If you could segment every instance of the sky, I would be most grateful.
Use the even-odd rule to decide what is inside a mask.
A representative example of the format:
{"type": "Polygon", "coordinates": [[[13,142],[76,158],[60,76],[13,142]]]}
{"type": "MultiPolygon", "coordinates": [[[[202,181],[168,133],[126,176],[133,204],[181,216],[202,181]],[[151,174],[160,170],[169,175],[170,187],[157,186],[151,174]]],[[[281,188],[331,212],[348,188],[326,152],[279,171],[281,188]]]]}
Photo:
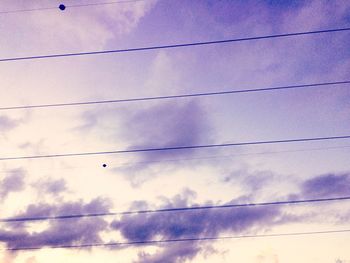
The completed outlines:
{"type": "MultiPolygon", "coordinates": [[[[229,143],[350,135],[350,95],[349,84],[311,88],[176,99],[30,109],[0,110],[0,214],[0,218],[37,217],[212,205],[237,204],[350,196],[350,139],[307,142],[153,152],[10,160],[1,159],[11,157],[229,143]]],[[[350,262],[349,233],[250,238],[166,243],[143,246],[127,246],[53,249],[49,246],[66,246],[102,243],[288,233],[350,229],[350,200],[321,203],[123,215],[28,222],[0,222],[0,262],[8,263],[79,262],[131,263],[246,262],[251,263],[304,262],[309,263],[350,262]],[[36,246],[41,249],[12,252],[7,249],[36,246]]],[[[350,32],[332,33],[147,51],[43,59],[0,62],[0,107],[134,98],[258,88],[350,80],[350,32]]],[[[2,0],[0,12],[0,59],[18,57],[142,47],[197,42],[350,27],[350,2],[345,0],[322,1],[232,0],[149,0],[76,7],[69,6],[78,4],[105,3],[101,0],[35,0],[2,0]],[[10,13],[4,11],[48,8],[52,9],[10,13]],[[62,2],[68,7],[63,12],[57,8],[62,2]]]]}

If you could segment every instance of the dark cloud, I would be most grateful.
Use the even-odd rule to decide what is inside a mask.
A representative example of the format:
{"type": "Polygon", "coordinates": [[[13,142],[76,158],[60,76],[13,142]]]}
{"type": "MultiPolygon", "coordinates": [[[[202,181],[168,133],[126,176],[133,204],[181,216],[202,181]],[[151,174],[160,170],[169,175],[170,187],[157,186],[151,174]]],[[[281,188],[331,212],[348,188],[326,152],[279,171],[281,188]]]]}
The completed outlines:
{"type": "MultiPolygon", "coordinates": [[[[111,227],[116,230],[121,232],[124,238],[130,241],[138,240],[167,239],[202,237],[214,237],[226,233],[242,233],[260,231],[275,224],[280,221],[282,214],[278,207],[266,207],[256,208],[230,209],[204,210],[185,212],[133,215],[123,216],[120,220],[116,220],[111,223],[111,227]]],[[[202,249],[201,244],[197,242],[186,243],[181,244],[164,246],[161,252],[154,255],[144,254],[139,254],[139,262],[170,262],[184,262],[195,257],[202,249]]],[[[167,205],[165,207],[173,207],[190,206],[190,198],[188,194],[186,197],[178,196],[171,200],[168,200],[167,204],[171,203],[171,206],[167,205]]],[[[232,200],[232,202],[237,202],[237,200],[232,200]]]]}
{"type": "Polygon", "coordinates": [[[77,214],[102,212],[103,213],[108,211],[111,205],[108,199],[99,198],[95,198],[90,202],[85,204],[81,201],[71,202],[67,202],[60,204],[48,204],[42,203],[29,205],[24,212],[18,214],[17,217],[28,217],[43,216],[64,215],[77,214]]]}
{"type": "MultiPolygon", "coordinates": [[[[127,241],[145,241],[154,240],[211,237],[226,235],[254,234],[266,231],[275,226],[303,221],[307,223],[309,219],[315,218],[313,212],[306,211],[300,214],[284,210],[284,206],[260,206],[235,209],[214,209],[160,213],[125,215],[109,223],[103,218],[87,218],[64,220],[49,221],[48,227],[44,230],[35,232],[27,231],[27,223],[7,224],[7,227],[0,231],[0,242],[4,242],[9,248],[28,246],[42,247],[60,245],[76,245],[90,243],[106,242],[101,239],[100,234],[105,231],[116,231],[127,241]]],[[[211,243],[191,242],[181,242],[183,243],[159,244],[155,253],[139,252],[137,262],[152,263],[164,262],[177,263],[192,260],[198,255],[205,255],[219,252],[214,250],[211,243]]],[[[16,216],[21,217],[27,217],[108,212],[111,206],[108,200],[97,198],[88,203],[79,202],[70,202],[59,204],[31,204],[24,211],[16,216]]],[[[345,194],[349,185],[349,174],[328,174],[306,180],[300,184],[300,191],[293,196],[300,199],[304,195],[320,195],[345,194]]],[[[188,189],[172,198],[161,197],[162,204],[159,208],[188,207],[198,205],[194,201],[196,193],[188,189]]],[[[159,207],[154,207],[145,201],[134,201],[131,206],[130,210],[147,209],[153,209],[159,207]]],[[[254,196],[246,195],[230,201],[225,204],[251,202],[254,196]]],[[[203,205],[218,204],[209,201],[203,205]]]]}
{"type": "MultiPolygon", "coordinates": [[[[112,139],[108,136],[113,136],[114,141],[122,141],[127,144],[129,149],[152,148],[187,145],[194,145],[200,143],[208,142],[211,137],[212,130],[209,124],[206,111],[198,101],[192,100],[180,101],[162,102],[148,105],[147,107],[141,104],[136,107],[109,109],[102,111],[87,111],[82,114],[82,124],[73,129],[85,133],[98,130],[103,133],[101,138],[105,138],[112,139]],[[106,132],[112,128],[114,130],[112,135],[106,132]],[[108,125],[108,129],[104,129],[108,125]]],[[[178,155],[178,151],[171,151],[167,152],[155,153],[153,158],[151,153],[146,153],[141,156],[148,160],[153,160],[157,157],[162,158],[166,155],[178,155]]]]}
{"type": "MultiPolygon", "coordinates": [[[[94,136],[98,131],[100,140],[108,140],[108,142],[123,143],[127,149],[159,148],[167,147],[192,145],[212,143],[214,130],[211,126],[207,111],[199,101],[195,100],[183,100],[173,101],[174,100],[154,103],[140,104],[135,107],[124,107],[112,108],[101,111],[87,111],[82,116],[82,124],[73,129],[80,132],[82,136],[94,136]]],[[[128,156],[128,160],[126,165],[121,165],[113,170],[120,174],[124,174],[126,179],[134,186],[138,186],[147,180],[155,177],[161,173],[166,173],[170,170],[177,169],[180,162],[182,167],[194,164],[186,162],[186,158],[193,157],[207,151],[203,149],[199,151],[189,149],[187,150],[182,150],[160,151],[137,153],[128,156]]],[[[215,149],[210,149],[211,153],[215,152],[215,149]]]]}
{"type": "MultiPolygon", "coordinates": [[[[32,232],[27,231],[25,227],[18,228],[15,224],[9,223],[7,224],[10,230],[0,230],[0,242],[4,242],[8,248],[29,247],[38,247],[80,244],[103,242],[100,237],[100,233],[108,228],[108,223],[102,218],[80,218],[82,219],[60,220],[56,220],[48,221],[49,225],[45,230],[32,232]]],[[[97,198],[86,204],[81,201],[55,205],[45,204],[34,204],[27,207],[26,211],[17,215],[19,217],[29,217],[55,215],[63,215],[87,213],[108,212],[110,204],[106,199],[97,198]]]]}
{"type": "MultiPolygon", "coordinates": [[[[124,114],[121,123],[122,128],[118,133],[119,138],[122,138],[124,142],[129,142],[129,149],[160,148],[166,147],[196,145],[211,143],[212,131],[205,111],[198,102],[192,101],[182,102],[164,103],[141,110],[133,111],[124,114]]],[[[193,150],[172,150],[170,151],[158,151],[141,153],[137,154],[135,163],[127,166],[118,168],[117,171],[125,174],[127,179],[131,181],[133,185],[138,185],[150,178],[154,178],[160,172],[165,173],[171,170],[179,167],[179,163],[168,160],[185,159],[194,155],[199,151],[193,150]]],[[[188,165],[184,161],[180,167],[188,165]]]]}
{"type": "Polygon", "coordinates": [[[306,181],[302,183],[301,187],[302,195],[308,197],[324,197],[339,196],[350,195],[350,173],[339,174],[335,174],[329,173],[331,174],[326,174],[315,177],[306,181]]]}
{"type": "Polygon", "coordinates": [[[147,215],[141,216],[127,216],[120,220],[113,222],[112,226],[116,229],[120,230],[123,236],[131,240],[148,240],[160,235],[165,238],[195,237],[204,236],[215,236],[224,231],[240,233],[255,227],[268,225],[276,220],[280,214],[278,208],[256,208],[255,209],[247,208],[232,210],[228,209],[216,210],[208,210],[162,214],[147,215]]]}
{"type": "MultiPolygon", "coordinates": [[[[164,103],[141,111],[131,112],[124,121],[124,131],[121,133],[126,140],[132,142],[129,148],[151,148],[177,146],[190,145],[194,145],[205,142],[207,143],[210,137],[210,128],[207,121],[205,111],[201,108],[200,104],[194,101],[189,102],[175,103],[164,103]]],[[[144,155],[144,159],[148,160],[161,159],[166,156],[183,155],[185,152],[171,151],[166,152],[148,153],[144,155]]]]}
{"type": "Polygon", "coordinates": [[[9,174],[6,174],[4,178],[0,181],[0,200],[6,198],[9,193],[21,191],[24,187],[24,171],[20,169],[16,169],[9,172],[9,174]]]}
{"type": "MultiPolygon", "coordinates": [[[[287,210],[282,206],[264,206],[258,207],[231,209],[204,210],[170,213],[163,213],[136,215],[128,215],[112,222],[111,227],[121,233],[126,240],[131,241],[136,241],[162,239],[171,239],[199,237],[216,237],[222,235],[250,234],[263,231],[268,230],[274,226],[298,222],[311,222],[320,219],[324,221],[325,217],[319,218],[319,213],[314,210],[306,210],[300,213],[300,211],[287,210]]],[[[285,197],[293,199],[300,199],[312,197],[327,197],[334,196],[349,195],[350,178],[350,174],[327,174],[303,181],[300,185],[300,191],[285,197]]],[[[191,260],[200,254],[210,251],[210,245],[204,248],[203,243],[197,242],[186,243],[170,244],[160,246],[160,250],[153,254],[145,253],[139,253],[137,262],[156,263],[161,262],[176,263],[191,260]]],[[[186,207],[196,205],[190,201],[197,195],[193,192],[188,190],[181,195],[178,195],[171,199],[163,198],[164,203],[162,207],[186,207]]],[[[250,192],[256,197],[256,190],[268,179],[276,176],[272,173],[266,171],[262,173],[254,174],[252,178],[248,180],[249,174],[244,174],[244,176],[250,186],[250,192]],[[256,177],[261,177],[260,180],[255,181],[256,177]]],[[[249,195],[240,197],[227,203],[248,203],[255,199],[249,195]]],[[[333,219],[340,220],[343,216],[336,214],[329,218],[329,222],[333,222],[333,219]]],[[[145,202],[142,202],[142,209],[152,209],[145,202]]],[[[208,201],[207,205],[214,204],[208,201]]]]}

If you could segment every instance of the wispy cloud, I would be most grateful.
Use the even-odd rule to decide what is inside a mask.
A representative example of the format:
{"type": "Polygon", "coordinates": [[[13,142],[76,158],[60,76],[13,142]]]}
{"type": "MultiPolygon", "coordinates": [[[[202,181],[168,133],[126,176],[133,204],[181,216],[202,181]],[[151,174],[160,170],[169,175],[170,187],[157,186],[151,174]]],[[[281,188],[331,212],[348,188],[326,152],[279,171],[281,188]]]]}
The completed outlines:
{"type": "Polygon", "coordinates": [[[44,194],[57,195],[68,190],[66,185],[66,181],[62,179],[55,179],[49,178],[47,179],[42,179],[32,184],[33,188],[34,186],[40,194],[44,194]]]}
{"type": "Polygon", "coordinates": [[[21,169],[16,169],[8,172],[2,180],[0,180],[0,200],[2,200],[6,198],[11,192],[16,192],[20,191],[24,189],[24,180],[25,174],[23,170],[21,169]]]}
{"type": "Polygon", "coordinates": [[[0,115],[0,129],[1,133],[3,133],[5,132],[13,129],[19,124],[17,120],[10,118],[5,115],[0,115]]]}

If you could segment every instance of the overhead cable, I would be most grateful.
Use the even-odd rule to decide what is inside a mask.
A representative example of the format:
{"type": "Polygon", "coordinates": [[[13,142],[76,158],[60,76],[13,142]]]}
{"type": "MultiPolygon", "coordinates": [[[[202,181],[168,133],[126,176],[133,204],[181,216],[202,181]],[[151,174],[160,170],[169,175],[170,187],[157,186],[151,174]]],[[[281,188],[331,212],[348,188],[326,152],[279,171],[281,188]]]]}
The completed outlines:
{"type": "Polygon", "coordinates": [[[120,4],[136,2],[143,2],[147,0],[121,0],[119,1],[99,2],[80,4],[64,4],[64,9],[59,7],[63,5],[62,3],[60,6],[41,7],[35,8],[22,9],[12,10],[8,10],[0,11],[0,14],[12,14],[17,13],[32,12],[36,11],[55,10],[64,10],[68,8],[88,7],[89,6],[100,6],[105,5],[120,4]]]}
{"type": "Polygon", "coordinates": [[[345,233],[350,232],[350,229],[342,229],[340,230],[312,231],[306,232],[293,232],[285,233],[267,234],[245,235],[230,236],[208,237],[184,238],[173,239],[155,240],[132,241],[124,242],[96,243],[76,245],[60,245],[29,247],[12,247],[3,249],[3,250],[12,251],[30,250],[51,249],[76,249],[98,247],[106,247],[129,246],[135,246],[156,245],[170,243],[186,242],[209,241],[227,240],[249,238],[264,238],[275,237],[298,236],[328,234],[345,233]]]}
{"type": "Polygon", "coordinates": [[[307,138],[288,139],[280,140],[256,141],[229,143],[216,144],[194,145],[172,146],[167,147],[153,148],[127,149],[123,150],[102,151],[94,152],[82,152],[70,153],[52,154],[36,155],[18,156],[0,157],[0,161],[19,160],[33,159],[54,158],[66,157],[81,156],[105,155],[114,154],[139,153],[141,153],[167,151],[182,150],[215,148],[240,146],[257,145],[273,144],[290,143],[305,142],[318,141],[327,141],[345,139],[350,139],[350,135],[346,135],[342,136],[317,137],[307,138]]]}
{"type": "Polygon", "coordinates": [[[230,204],[220,205],[212,205],[200,206],[186,207],[168,208],[149,210],[128,211],[120,212],[89,213],[85,214],[72,214],[68,215],[46,216],[24,217],[0,218],[0,222],[6,223],[15,222],[41,221],[52,220],[59,220],[81,218],[98,217],[113,216],[122,215],[145,214],[173,212],[195,211],[202,210],[208,210],[234,208],[256,207],[265,206],[287,205],[294,204],[308,204],[326,202],[339,201],[343,201],[350,200],[350,196],[346,196],[342,197],[324,198],[313,199],[295,200],[279,201],[256,203],[230,204]]]}
{"type": "MultiPolygon", "coordinates": [[[[146,161],[131,161],[127,162],[119,163],[115,166],[112,165],[113,168],[120,168],[122,167],[143,164],[159,163],[176,162],[199,161],[199,160],[222,159],[228,159],[234,157],[244,156],[265,155],[270,155],[287,153],[310,152],[314,151],[333,150],[337,150],[346,149],[350,148],[350,145],[345,145],[341,146],[322,147],[312,148],[306,148],[291,150],[272,151],[254,152],[241,153],[224,155],[214,155],[206,156],[194,157],[171,159],[152,160],[146,161]]],[[[72,166],[64,168],[54,169],[56,171],[62,171],[71,170],[79,168],[86,168],[86,166],[72,166]]],[[[8,174],[12,173],[14,169],[9,170],[0,170],[0,174],[8,174]]],[[[39,170],[35,169],[35,171],[52,171],[52,169],[47,170],[47,169],[39,170]]]]}
{"type": "Polygon", "coordinates": [[[235,38],[220,40],[216,40],[196,42],[162,45],[158,45],[152,46],[131,48],[106,50],[94,51],[80,52],[68,53],[52,54],[42,55],[26,56],[16,57],[0,58],[0,62],[12,61],[29,60],[43,59],[68,57],[79,56],[94,55],[107,54],[118,53],[133,52],[146,51],[166,49],[178,48],[199,46],[230,43],[247,41],[280,38],[311,35],[330,33],[343,32],[350,30],[349,26],[345,28],[325,29],[324,30],[308,31],[289,33],[276,34],[260,36],[249,37],[239,38],[235,38]]]}
{"type": "Polygon", "coordinates": [[[49,104],[25,105],[4,107],[0,107],[0,111],[9,110],[28,109],[39,108],[62,107],[73,106],[94,105],[99,104],[122,103],[129,102],[158,100],[175,99],[188,98],[209,96],[237,94],[257,92],[276,91],[280,90],[301,89],[321,87],[338,85],[349,84],[350,80],[341,81],[327,82],[294,85],[280,86],[259,88],[247,89],[235,90],[219,91],[211,92],[191,93],[175,95],[171,95],[148,97],[132,98],[122,99],[100,100],[80,102],[53,103],[49,104]]]}

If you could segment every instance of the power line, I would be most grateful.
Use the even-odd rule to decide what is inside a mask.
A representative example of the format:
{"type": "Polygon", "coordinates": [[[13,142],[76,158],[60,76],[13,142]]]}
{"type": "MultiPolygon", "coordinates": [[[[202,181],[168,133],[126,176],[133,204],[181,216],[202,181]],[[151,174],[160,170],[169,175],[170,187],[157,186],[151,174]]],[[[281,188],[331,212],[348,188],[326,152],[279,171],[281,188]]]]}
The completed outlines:
{"type": "Polygon", "coordinates": [[[225,95],[256,92],[273,91],[282,90],[311,88],[338,85],[349,84],[350,80],[346,80],[344,81],[326,82],[306,84],[294,85],[281,86],[260,88],[249,89],[209,92],[195,93],[174,95],[170,95],[150,97],[133,98],[123,99],[102,100],[96,101],[77,102],[57,103],[48,104],[28,105],[16,106],[4,107],[0,107],[0,111],[3,110],[31,109],[36,108],[62,107],[69,106],[77,106],[99,104],[122,103],[126,102],[147,101],[154,100],[177,99],[193,97],[213,96],[220,95],[225,95]]]}
{"type": "MultiPolygon", "coordinates": [[[[272,151],[255,152],[235,154],[223,155],[215,155],[198,157],[194,157],[183,159],[164,159],[160,160],[142,161],[133,161],[117,164],[117,167],[128,166],[140,164],[156,163],[171,162],[180,162],[196,160],[220,159],[230,158],[238,156],[264,155],[285,153],[308,152],[313,151],[332,150],[345,149],[350,148],[350,145],[343,146],[326,147],[308,148],[292,150],[272,151]]],[[[84,166],[72,166],[74,167],[61,168],[57,170],[70,170],[81,167],[86,167],[84,166]]],[[[12,172],[8,170],[4,170],[0,172],[0,174],[8,174],[12,172]]],[[[48,170],[43,171],[52,171],[52,169],[48,170]]],[[[39,170],[42,171],[44,170],[39,170]]]]}
{"type": "Polygon", "coordinates": [[[14,10],[4,11],[0,11],[0,14],[11,14],[16,13],[29,12],[38,11],[49,10],[58,9],[58,7],[45,7],[41,8],[36,8],[28,9],[14,10]]]}
{"type": "Polygon", "coordinates": [[[97,217],[114,216],[121,215],[144,214],[156,213],[173,212],[192,211],[214,209],[240,208],[248,207],[269,206],[280,205],[301,204],[305,204],[325,202],[350,200],[350,196],[345,196],[343,197],[326,198],[312,199],[296,200],[280,201],[257,203],[235,204],[218,205],[200,206],[187,207],[169,208],[150,210],[127,211],[121,212],[96,213],[68,215],[49,216],[35,217],[22,217],[4,218],[0,218],[0,222],[6,223],[15,222],[39,221],[54,220],[59,220],[80,218],[97,217]]]}
{"type": "Polygon", "coordinates": [[[286,153],[305,152],[313,151],[328,150],[333,150],[350,148],[350,146],[336,146],[334,147],[327,147],[309,148],[293,150],[271,151],[258,152],[246,153],[237,154],[223,155],[219,155],[200,157],[195,157],[183,159],[169,159],[157,160],[149,161],[129,162],[123,163],[119,166],[129,166],[137,164],[153,163],[172,162],[179,162],[195,160],[219,159],[229,158],[239,156],[263,155],[274,154],[286,153]]]}
{"type": "MultiPolygon", "coordinates": [[[[150,161],[131,161],[117,164],[117,168],[126,166],[130,166],[140,164],[158,163],[171,162],[182,162],[196,160],[224,159],[226,159],[238,156],[242,156],[265,155],[269,155],[285,153],[309,152],[314,151],[330,150],[334,150],[345,149],[350,148],[350,145],[343,145],[345,146],[323,147],[311,148],[307,148],[292,150],[270,151],[256,152],[240,153],[236,154],[220,155],[215,155],[196,157],[192,157],[184,159],[183,158],[173,159],[152,160],[150,161]]],[[[72,166],[64,168],[54,169],[56,171],[61,171],[72,170],[78,168],[85,167],[87,166],[72,166]]],[[[0,174],[11,174],[14,169],[9,170],[0,170],[0,174]]],[[[39,170],[35,169],[35,171],[52,171],[52,169],[41,169],[39,170]]],[[[116,166],[111,166],[114,168],[116,166]]]]}
{"type": "Polygon", "coordinates": [[[296,236],[311,235],[328,234],[343,233],[350,232],[350,229],[344,229],[340,230],[332,230],[320,231],[298,232],[268,234],[246,235],[231,236],[211,237],[185,238],[177,239],[151,240],[139,241],[121,242],[99,243],[86,244],[78,245],[65,245],[34,247],[27,247],[7,248],[2,250],[12,251],[29,250],[38,250],[43,248],[50,249],[57,249],[82,248],[101,247],[124,246],[147,245],[154,245],[168,243],[185,242],[208,241],[228,240],[232,239],[253,238],[283,237],[286,236],[296,236]]]}
{"type": "Polygon", "coordinates": [[[120,4],[136,2],[143,2],[147,0],[121,0],[119,1],[113,1],[107,2],[95,3],[77,4],[66,5],[66,7],[74,8],[79,7],[96,6],[105,5],[120,4]]]}
{"type": "Polygon", "coordinates": [[[288,33],[269,35],[251,37],[220,40],[207,41],[176,44],[163,45],[143,47],[120,49],[107,50],[69,53],[54,54],[29,56],[17,57],[4,58],[0,59],[0,62],[25,60],[42,59],[77,56],[94,55],[103,54],[120,53],[131,52],[146,51],[153,50],[166,49],[186,47],[199,46],[216,44],[220,44],[238,42],[267,39],[288,37],[317,34],[330,33],[349,31],[350,28],[338,28],[336,29],[331,29],[312,31],[297,32],[293,33],[288,33]]]}
{"type": "Polygon", "coordinates": [[[4,157],[0,157],[0,161],[15,160],[34,159],[51,158],[68,157],[79,156],[102,155],[115,154],[138,153],[154,152],[163,151],[183,150],[198,149],[210,148],[229,147],[239,146],[258,145],[271,144],[288,143],[303,142],[333,140],[345,139],[349,139],[350,135],[346,135],[342,136],[319,137],[307,138],[289,139],[281,140],[259,141],[229,143],[215,144],[197,145],[179,146],[175,146],[156,148],[131,149],[127,150],[102,151],[94,152],[67,153],[59,154],[36,155],[26,156],[18,156],[4,157]]]}
{"type": "MultiPolygon", "coordinates": [[[[105,5],[120,4],[135,2],[142,2],[147,0],[122,0],[120,1],[116,1],[104,2],[96,3],[76,4],[64,4],[65,8],[76,8],[80,7],[97,6],[105,5]]],[[[11,14],[15,13],[32,12],[36,11],[53,10],[57,10],[60,8],[57,6],[53,6],[51,7],[44,7],[27,9],[13,10],[4,11],[0,11],[0,14],[11,14]]]]}

